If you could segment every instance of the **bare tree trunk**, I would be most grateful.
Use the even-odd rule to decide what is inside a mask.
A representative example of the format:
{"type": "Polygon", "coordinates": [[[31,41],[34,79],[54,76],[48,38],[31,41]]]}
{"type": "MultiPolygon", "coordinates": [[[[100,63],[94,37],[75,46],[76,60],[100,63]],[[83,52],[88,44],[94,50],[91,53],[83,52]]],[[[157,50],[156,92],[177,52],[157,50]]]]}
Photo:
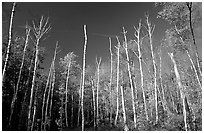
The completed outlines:
{"type": "MultiPolygon", "coordinates": [[[[47,98],[45,110],[45,114],[44,127],[44,131],[46,131],[46,126],[49,125],[49,119],[47,113],[48,115],[48,108],[50,96],[52,83],[51,78],[52,80],[53,73],[53,72],[52,72],[50,80],[50,83],[48,88],[49,88],[47,96],[47,98]]],[[[52,71],[53,71],[53,65],[55,64],[52,64],[52,69],[51,67],[52,71]]]]}
{"type": "Polygon", "coordinates": [[[14,2],[13,5],[10,19],[9,32],[8,44],[7,49],[5,61],[3,71],[2,78],[2,82],[4,80],[4,76],[6,69],[7,65],[10,52],[10,48],[12,39],[12,36],[13,22],[15,10],[16,2],[14,2]]]}
{"type": "Polygon", "coordinates": [[[97,94],[95,95],[97,95],[96,99],[97,97],[96,102],[96,125],[98,129],[99,121],[99,107],[98,103],[99,99],[99,89],[100,83],[99,85],[100,81],[100,67],[101,59],[100,57],[99,62],[97,59],[96,57],[97,72],[97,94]]]}
{"type": "MultiPolygon", "coordinates": [[[[68,104],[68,82],[69,82],[69,73],[70,73],[70,67],[71,67],[71,57],[70,57],[70,60],[68,65],[68,68],[67,69],[66,87],[65,88],[66,89],[66,92],[65,95],[66,95],[66,98],[65,98],[65,123],[67,128],[68,127],[68,116],[67,116],[68,114],[67,114],[67,104],[68,104]]],[[[70,55],[71,56],[71,55],[70,55]]]]}
{"type": "Polygon", "coordinates": [[[45,104],[46,97],[47,89],[50,83],[50,81],[52,70],[53,63],[52,62],[50,68],[49,72],[48,77],[45,88],[43,96],[42,110],[41,123],[41,131],[42,131],[45,123],[44,122],[44,110],[45,106],[46,102],[45,104]]]}
{"type": "Polygon", "coordinates": [[[187,118],[185,104],[185,97],[183,85],[182,85],[180,77],[176,63],[173,56],[174,56],[173,53],[168,53],[170,57],[172,62],[173,62],[174,68],[175,73],[177,82],[179,89],[183,105],[183,115],[184,119],[185,129],[187,132],[187,118]]]}
{"type": "Polygon", "coordinates": [[[15,91],[12,99],[11,106],[11,111],[9,121],[9,128],[10,126],[12,117],[14,109],[15,103],[15,102],[17,99],[17,95],[19,87],[20,79],[21,79],[21,75],[24,63],[25,57],[25,53],[27,49],[30,32],[30,30],[31,29],[27,28],[27,24],[26,26],[26,36],[25,43],[24,47],[22,60],[19,73],[17,82],[15,91]]]}
{"type": "MultiPolygon", "coordinates": [[[[20,115],[19,119],[20,117],[19,121],[18,130],[22,130],[20,129],[22,126],[22,122],[23,124],[22,120],[23,118],[22,117],[23,113],[26,103],[26,99],[28,91],[29,82],[30,80],[29,79],[31,78],[28,78],[25,84],[25,85],[27,88],[25,93],[24,96],[22,104],[20,114],[20,115]]],[[[30,66],[28,70],[29,72],[28,77],[32,76],[31,75],[31,71],[32,65],[34,58],[34,56],[32,60],[31,58],[31,61],[30,66]]]]}
{"type": "Polygon", "coordinates": [[[119,93],[118,95],[119,91],[119,76],[120,62],[120,42],[117,36],[116,37],[118,44],[117,48],[116,46],[117,50],[117,70],[116,74],[117,72],[116,76],[117,74],[116,81],[117,79],[116,84],[116,91],[117,95],[116,93],[117,102],[116,115],[114,125],[118,124],[117,123],[118,114],[119,110],[119,93]]]}
{"type": "Polygon", "coordinates": [[[127,40],[126,36],[127,30],[126,32],[123,26],[123,32],[125,40],[124,44],[125,43],[124,49],[125,48],[126,53],[126,57],[128,69],[128,73],[130,85],[132,94],[132,104],[133,108],[134,122],[134,126],[136,129],[136,117],[135,104],[134,95],[134,91],[133,84],[131,76],[130,66],[129,62],[130,63],[128,52],[127,40]]]}
{"type": "Polygon", "coordinates": [[[29,131],[31,127],[31,113],[33,98],[33,93],[35,81],[36,75],[37,66],[38,58],[38,51],[39,39],[37,39],[36,48],[35,64],[34,68],[34,72],[32,82],[31,92],[30,99],[29,109],[28,112],[29,110],[28,115],[28,123],[27,130],[29,131]]]}
{"type": "Polygon", "coordinates": [[[193,3],[191,2],[187,2],[186,4],[189,10],[189,23],[192,36],[194,45],[196,49],[196,54],[195,52],[196,56],[196,60],[198,67],[201,78],[202,76],[201,67],[200,66],[198,52],[196,44],[195,35],[194,34],[192,22],[192,9],[193,3]]]}
{"type": "MultiPolygon", "coordinates": [[[[120,85],[121,92],[122,106],[123,114],[124,126],[124,130],[127,131],[128,131],[128,129],[126,121],[126,115],[125,104],[124,100],[123,87],[123,82],[121,86],[120,85]]],[[[122,76],[120,77],[123,77],[123,73],[121,71],[122,76]]],[[[122,78],[122,80],[123,80],[123,79],[122,78]]]]}
{"type": "Polygon", "coordinates": [[[85,78],[85,69],[86,63],[85,65],[86,61],[86,53],[87,39],[86,25],[84,25],[84,36],[85,40],[84,45],[83,60],[83,70],[82,83],[82,87],[81,102],[82,116],[82,131],[84,131],[84,109],[83,104],[84,100],[83,102],[84,92],[85,78]]]}
{"type": "Polygon", "coordinates": [[[31,112],[33,100],[33,93],[35,82],[36,75],[37,65],[38,60],[39,44],[40,40],[44,34],[48,32],[51,28],[49,24],[49,26],[47,26],[49,18],[48,20],[48,17],[46,21],[44,25],[43,23],[44,21],[44,17],[42,15],[39,26],[37,28],[36,26],[34,22],[33,21],[33,26],[34,30],[33,30],[36,40],[35,49],[36,49],[35,53],[36,51],[35,58],[34,73],[33,75],[32,84],[31,90],[30,101],[28,113],[28,123],[27,130],[30,130],[31,124],[31,112]]]}
{"type": "Polygon", "coordinates": [[[74,104],[74,92],[73,92],[71,97],[72,101],[71,115],[71,127],[73,127],[74,113],[74,106],[73,108],[74,104]]]}
{"type": "Polygon", "coordinates": [[[94,129],[96,129],[96,110],[95,97],[95,91],[93,79],[91,81],[92,90],[93,100],[93,105],[94,111],[93,109],[94,119],[94,129]]]}
{"type": "MultiPolygon", "coordinates": [[[[50,120],[51,118],[52,105],[53,95],[54,91],[55,79],[55,61],[57,53],[58,46],[58,42],[56,42],[55,53],[54,52],[53,65],[53,76],[52,81],[52,85],[51,89],[52,87],[51,94],[50,107],[49,112],[50,120]]],[[[49,126],[50,128],[50,125],[49,126]]]]}
{"type": "Polygon", "coordinates": [[[152,36],[152,35],[154,31],[155,25],[151,26],[153,25],[149,22],[149,18],[147,14],[146,18],[147,28],[149,39],[149,41],[151,49],[152,60],[153,64],[154,78],[154,84],[155,98],[155,103],[156,117],[156,124],[158,121],[158,110],[157,103],[158,105],[157,96],[157,79],[156,75],[157,75],[156,65],[154,53],[153,49],[152,36]]]}
{"type": "Polygon", "coordinates": [[[142,60],[142,56],[140,48],[141,47],[140,44],[142,41],[140,41],[140,35],[141,25],[141,21],[140,19],[139,26],[140,27],[136,28],[135,29],[136,33],[135,31],[135,36],[137,39],[138,50],[139,54],[139,58],[140,70],[141,82],[141,86],[143,94],[143,98],[145,111],[146,119],[149,120],[147,111],[146,100],[144,88],[144,77],[143,73],[142,60]]]}
{"type": "Polygon", "coordinates": [[[38,88],[38,84],[35,92],[34,108],[33,111],[34,109],[33,113],[33,117],[31,127],[31,131],[33,131],[35,120],[36,113],[37,103],[37,96],[38,88]]]}
{"type": "Polygon", "coordinates": [[[112,123],[112,75],[113,71],[112,66],[112,59],[113,61],[112,56],[113,56],[112,51],[111,39],[109,36],[110,49],[109,47],[111,60],[110,65],[110,72],[111,70],[110,75],[110,97],[109,95],[110,99],[110,106],[109,104],[110,108],[110,126],[112,123]]]}
{"type": "Polygon", "coordinates": [[[78,108],[78,116],[77,127],[79,127],[80,117],[81,104],[81,100],[82,88],[82,79],[83,73],[81,73],[80,83],[79,94],[78,108]]]}

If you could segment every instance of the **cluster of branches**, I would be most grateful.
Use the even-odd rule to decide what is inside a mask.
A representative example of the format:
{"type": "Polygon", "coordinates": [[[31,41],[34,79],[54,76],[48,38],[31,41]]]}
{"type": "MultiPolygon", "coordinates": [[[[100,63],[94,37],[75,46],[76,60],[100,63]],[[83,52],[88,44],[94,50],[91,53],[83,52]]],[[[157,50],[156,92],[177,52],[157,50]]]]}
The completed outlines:
{"type": "Polygon", "coordinates": [[[70,51],[65,57],[60,59],[59,63],[60,67],[55,67],[56,58],[59,47],[57,42],[49,70],[47,74],[42,74],[40,65],[43,61],[43,50],[40,46],[41,42],[52,27],[49,23],[49,19],[42,16],[38,23],[33,22],[31,27],[26,23],[25,37],[18,38],[13,35],[12,28],[16,3],[13,3],[11,15],[8,42],[3,43],[3,59],[2,61],[4,65],[2,83],[3,130],[35,130],[39,131],[54,130],[123,130],[201,130],[202,107],[201,98],[201,75],[202,75],[193,28],[192,9],[195,4],[189,3],[165,3],[161,12],[158,15],[174,24],[172,28],[166,31],[162,44],[157,47],[154,44],[153,38],[155,26],[151,23],[148,14],[143,24],[140,20],[138,26],[133,27],[135,31],[135,38],[131,40],[127,39],[127,32],[124,27],[122,28],[123,38],[109,38],[110,49],[110,60],[102,62],[101,58],[96,58],[96,62],[95,66],[86,66],[86,52],[88,41],[87,27],[84,24],[84,49],[82,67],[76,62],[77,55],[70,51]],[[182,18],[187,14],[188,21],[177,20],[178,16],[178,12],[185,14],[182,18]],[[117,43],[113,48],[112,39],[116,39],[117,43]],[[190,44],[194,44],[194,49],[190,44]],[[168,71],[164,69],[168,66],[168,71]],[[187,25],[183,27],[180,25],[187,25]]]}

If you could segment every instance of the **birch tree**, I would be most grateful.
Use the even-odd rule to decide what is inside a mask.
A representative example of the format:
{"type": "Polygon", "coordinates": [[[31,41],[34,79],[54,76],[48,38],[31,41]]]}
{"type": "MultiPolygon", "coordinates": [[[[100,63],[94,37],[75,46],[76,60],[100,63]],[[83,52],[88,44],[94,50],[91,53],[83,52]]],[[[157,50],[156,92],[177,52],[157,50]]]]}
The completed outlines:
{"type": "Polygon", "coordinates": [[[187,132],[187,117],[186,110],[185,99],[184,86],[182,84],[179,72],[178,71],[177,65],[175,60],[174,57],[173,53],[168,53],[168,55],[169,55],[174,66],[174,71],[176,76],[176,80],[179,88],[180,95],[182,100],[183,108],[183,115],[184,121],[185,129],[187,132]]]}
{"type": "Polygon", "coordinates": [[[118,114],[119,110],[119,93],[118,95],[119,91],[119,76],[120,62],[120,42],[118,36],[116,36],[117,42],[118,42],[118,46],[116,47],[117,51],[117,67],[116,76],[117,74],[116,81],[116,95],[117,101],[116,99],[117,104],[116,111],[116,115],[114,124],[116,125],[117,123],[118,114]]]}
{"type": "Polygon", "coordinates": [[[12,8],[12,10],[10,18],[9,33],[9,35],[8,42],[6,55],[4,64],[2,76],[2,80],[3,82],[5,71],[6,73],[6,69],[8,61],[10,50],[12,38],[12,36],[13,30],[12,32],[13,28],[13,22],[15,10],[16,4],[16,2],[14,2],[12,8]]]}
{"type": "Polygon", "coordinates": [[[15,104],[15,103],[17,99],[17,95],[19,87],[19,85],[21,77],[23,67],[25,58],[25,54],[27,49],[29,39],[30,31],[30,27],[29,29],[27,24],[26,26],[26,35],[25,42],[24,46],[23,55],[20,68],[18,76],[18,78],[15,91],[12,99],[11,106],[11,111],[9,121],[9,125],[10,127],[12,117],[15,104]]]}
{"type": "Polygon", "coordinates": [[[98,129],[99,121],[99,94],[100,80],[100,68],[101,58],[99,58],[99,62],[97,58],[96,58],[97,72],[97,83],[96,98],[96,126],[98,129]]]}
{"type": "Polygon", "coordinates": [[[82,78],[82,82],[81,97],[81,104],[82,118],[82,131],[84,131],[84,110],[83,106],[84,100],[83,102],[84,92],[85,78],[85,69],[86,63],[85,65],[86,61],[86,54],[87,40],[87,36],[86,25],[84,25],[84,36],[85,40],[84,44],[83,59],[83,67],[82,71],[83,69],[82,78]]]}
{"type": "Polygon", "coordinates": [[[113,71],[112,66],[113,58],[112,60],[113,55],[112,50],[111,39],[109,36],[109,43],[110,45],[109,49],[110,53],[110,60],[111,58],[110,63],[110,97],[109,95],[110,99],[110,126],[112,122],[112,75],[113,71]]]}
{"type": "Polygon", "coordinates": [[[137,39],[137,41],[136,41],[138,49],[139,55],[138,60],[139,58],[139,64],[140,68],[139,66],[140,70],[141,82],[141,86],[143,95],[144,107],[145,111],[146,119],[149,120],[147,112],[146,100],[144,88],[144,77],[143,73],[142,60],[142,56],[140,42],[142,44],[140,40],[140,36],[141,24],[141,20],[140,20],[138,28],[134,27],[135,29],[135,34],[134,34],[137,39]]]}
{"type": "Polygon", "coordinates": [[[33,92],[35,84],[36,73],[37,69],[38,56],[39,50],[39,45],[40,41],[44,34],[48,33],[51,28],[51,27],[52,26],[48,25],[49,19],[48,17],[44,23],[44,17],[42,16],[40,20],[39,25],[36,27],[35,23],[33,21],[33,31],[35,38],[35,55],[34,70],[32,81],[31,92],[30,96],[30,100],[28,114],[28,123],[27,130],[30,130],[31,126],[31,112],[33,100],[33,92]]]}
{"type": "Polygon", "coordinates": [[[127,39],[126,36],[127,30],[126,32],[123,26],[123,30],[124,40],[125,38],[124,43],[124,47],[126,54],[127,65],[128,71],[129,80],[131,89],[132,97],[132,104],[134,119],[134,126],[136,129],[136,115],[135,106],[134,91],[133,83],[131,75],[130,66],[130,61],[128,53],[127,39]]]}
{"type": "Polygon", "coordinates": [[[151,51],[151,53],[153,65],[154,81],[154,88],[155,102],[156,118],[156,124],[158,121],[158,110],[157,103],[158,105],[157,96],[157,75],[156,64],[155,57],[154,53],[153,48],[152,36],[155,28],[155,25],[152,25],[150,21],[149,22],[149,17],[150,16],[146,15],[146,21],[148,34],[151,51]]]}

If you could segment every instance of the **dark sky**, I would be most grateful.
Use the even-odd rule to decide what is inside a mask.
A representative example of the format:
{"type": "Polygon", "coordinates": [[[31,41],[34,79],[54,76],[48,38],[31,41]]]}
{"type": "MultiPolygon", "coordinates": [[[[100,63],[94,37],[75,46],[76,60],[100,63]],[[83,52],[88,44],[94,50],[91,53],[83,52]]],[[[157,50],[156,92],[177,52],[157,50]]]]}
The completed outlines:
{"type": "Polygon", "coordinates": [[[121,35],[123,25],[128,32],[128,38],[134,39],[134,30],[133,25],[137,26],[140,19],[144,22],[145,18],[145,12],[149,12],[150,18],[152,23],[156,25],[154,36],[154,46],[160,44],[160,40],[164,35],[164,31],[167,29],[168,25],[165,21],[157,18],[157,13],[159,9],[154,7],[154,3],[143,3],[139,2],[129,3],[131,2],[125,3],[91,3],[87,2],[83,3],[60,2],[50,3],[31,3],[17,3],[17,8],[15,13],[14,24],[14,30],[19,32],[24,30],[21,26],[25,25],[26,21],[30,22],[35,19],[39,19],[43,15],[47,16],[49,15],[52,28],[47,39],[41,42],[40,46],[45,47],[46,49],[46,54],[44,66],[46,67],[50,66],[51,60],[53,56],[56,41],[59,41],[60,48],[61,52],[58,54],[57,63],[59,62],[59,58],[63,58],[67,53],[73,51],[78,57],[77,61],[80,65],[82,62],[83,48],[84,42],[83,25],[86,24],[87,26],[88,41],[87,50],[87,64],[91,64],[95,63],[95,57],[102,57],[102,61],[108,60],[109,56],[109,43],[108,36],[111,36],[113,41],[113,45],[116,45],[116,41],[114,37],[116,35],[123,36],[121,35]]]}

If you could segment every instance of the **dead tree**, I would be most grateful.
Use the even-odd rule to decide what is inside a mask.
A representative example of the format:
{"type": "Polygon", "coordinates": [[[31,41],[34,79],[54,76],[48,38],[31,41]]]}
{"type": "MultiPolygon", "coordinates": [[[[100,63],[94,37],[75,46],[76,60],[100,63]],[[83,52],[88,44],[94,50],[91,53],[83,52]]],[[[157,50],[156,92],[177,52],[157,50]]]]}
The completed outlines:
{"type": "Polygon", "coordinates": [[[7,65],[10,52],[11,43],[12,39],[12,35],[13,23],[14,16],[16,4],[16,2],[14,2],[12,8],[12,10],[10,20],[9,31],[9,35],[7,49],[5,60],[3,70],[2,76],[2,80],[3,82],[5,71],[6,73],[6,69],[7,65]]]}
{"type": "Polygon", "coordinates": [[[123,28],[124,40],[125,38],[124,43],[125,45],[124,46],[126,54],[127,65],[128,71],[129,80],[131,89],[132,97],[132,104],[134,119],[134,126],[136,129],[136,114],[135,105],[134,94],[134,90],[132,78],[130,68],[130,61],[128,53],[127,39],[126,36],[127,30],[126,32],[123,26],[123,28]]]}
{"type": "Polygon", "coordinates": [[[157,79],[156,74],[157,76],[156,64],[155,57],[153,49],[152,35],[154,31],[155,27],[155,25],[152,26],[151,22],[149,21],[149,17],[150,16],[146,15],[146,21],[148,34],[150,46],[151,48],[151,53],[153,65],[154,81],[154,86],[155,102],[156,118],[156,124],[158,121],[158,110],[157,103],[158,105],[157,96],[157,79]]]}
{"type": "Polygon", "coordinates": [[[17,95],[19,87],[21,76],[22,71],[24,63],[25,58],[25,54],[27,49],[29,39],[30,31],[30,27],[29,29],[27,24],[26,27],[26,35],[24,47],[22,60],[19,73],[17,82],[15,91],[12,99],[11,106],[11,111],[9,121],[9,128],[10,126],[12,117],[14,109],[15,103],[15,102],[17,99],[17,95]]]}
{"type": "Polygon", "coordinates": [[[109,104],[110,108],[110,126],[112,122],[112,75],[113,71],[112,66],[113,59],[111,58],[113,57],[112,50],[111,42],[111,38],[109,36],[110,49],[109,47],[111,61],[110,64],[110,88],[109,86],[110,90],[110,97],[109,95],[110,99],[110,106],[109,104]]]}
{"type": "Polygon", "coordinates": [[[119,110],[119,93],[118,95],[119,91],[119,76],[120,62],[120,42],[117,36],[116,37],[118,44],[117,48],[116,46],[117,52],[117,70],[116,74],[117,72],[116,76],[117,74],[116,81],[116,94],[117,102],[116,100],[117,104],[116,111],[116,115],[114,124],[116,125],[117,123],[118,114],[119,110]]]}
{"type": "Polygon", "coordinates": [[[135,36],[137,39],[137,41],[136,41],[138,49],[139,55],[138,60],[139,58],[140,70],[141,82],[141,86],[143,94],[144,106],[145,111],[146,119],[149,120],[147,112],[146,100],[144,88],[144,77],[143,73],[142,60],[141,46],[139,45],[143,42],[140,40],[140,36],[141,24],[141,20],[140,20],[138,28],[134,27],[135,29],[135,36]]]}
{"type": "Polygon", "coordinates": [[[82,90],[81,95],[81,104],[82,118],[82,131],[84,131],[84,108],[83,106],[84,102],[83,104],[84,100],[83,102],[84,92],[85,78],[85,68],[86,64],[85,66],[86,60],[86,52],[87,42],[87,38],[86,25],[84,25],[84,36],[85,40],[84,45],[83,60],[83,69],[82,84],[82,88],[81,92],[82,90]]]}
{"type": "Polygon", "coordinates": [[[96,126],[98,129],[99,121],[99,93],[100,79],[100,67],[101,59],[100,57],[99,62],[96,57],[97,72],[97,83],[96,98],[96,126]]]}
{"type": "Polygon", "coordinates": [[[50,24],[49,26],[48,23],[49,18],[47,18],[45,24],[44,21],[44,17],[42,16],[39,24],[37,28],[34,22],[33,23],[33,31],[35,38],[35,55],[34,70],[32,81],[31,92],[30,96],[30,100],[28,114],[28,123],[27,130],[30,130],[31,126],[31,112],[33,100],[33,92],[35,84],[36,73],[37,69],[38,56],[39,50],[39,45],[40,41],[44,34],[48,33],[51,28],[50,24]]]}

